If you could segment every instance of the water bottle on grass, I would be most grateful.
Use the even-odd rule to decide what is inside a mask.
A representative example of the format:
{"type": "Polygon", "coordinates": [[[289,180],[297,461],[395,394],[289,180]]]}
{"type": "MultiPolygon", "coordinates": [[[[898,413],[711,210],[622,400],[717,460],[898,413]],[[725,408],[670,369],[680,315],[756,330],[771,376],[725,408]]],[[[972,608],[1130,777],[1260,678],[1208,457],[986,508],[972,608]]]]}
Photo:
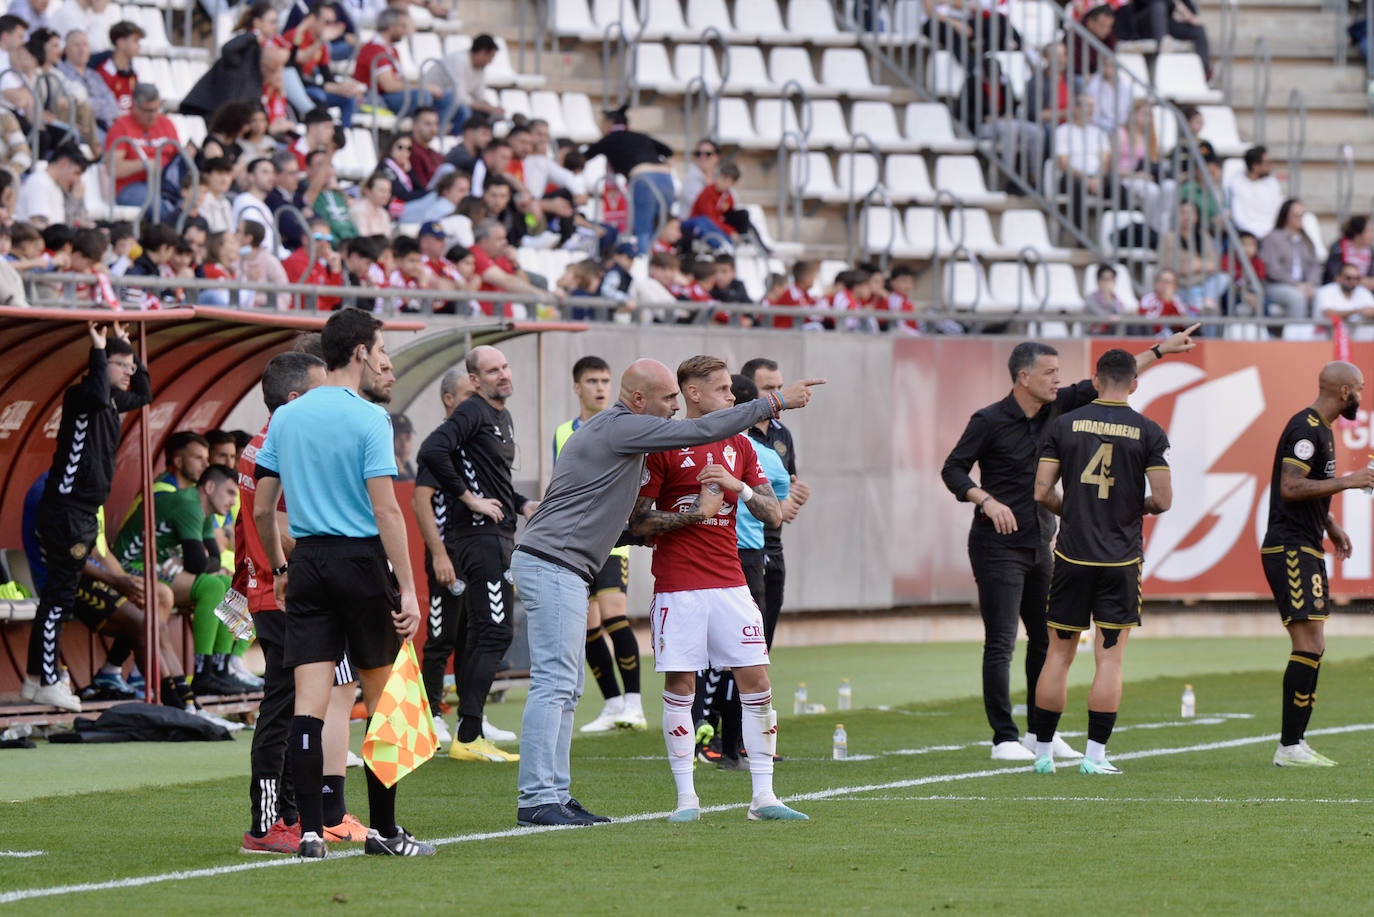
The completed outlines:
{"type": "Polygon", "coordinates": [[[837,724],[833,735],[832,754],[832,760],[843,760],[847,759],[847,736],[843,723],[837,724]]]}

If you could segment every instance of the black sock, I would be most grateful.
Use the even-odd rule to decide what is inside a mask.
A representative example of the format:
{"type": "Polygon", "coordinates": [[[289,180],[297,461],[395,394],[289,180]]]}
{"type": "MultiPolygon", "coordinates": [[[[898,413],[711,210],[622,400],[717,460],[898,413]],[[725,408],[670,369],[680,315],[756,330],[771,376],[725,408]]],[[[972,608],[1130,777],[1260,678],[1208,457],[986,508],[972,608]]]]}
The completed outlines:
{"type": "Polygon", "coordinates": [[[1302,740],[1311,712],[1321,655],[1312,653],[1295,651],[1290,656],[1283,678],[1283,702],[1281,722],[1281,744],[1285,746],[1296,745],[1302,740]]]}
{"type": "Polygon", "coordinates": [[[626,693],[640,693],[639,648],[636,637],[627,617],[622,615],[602,621],[603,627],[614,648],[615,659],[626,693]]]}
{"type": "Polygon", "coordinates": [[[1095,711],[1090,709],[1088,713],[1088,740],[1106,745],[1114,728],[1117,717],[1116,711],[1109,712],[1095,711]]]}
{"type": "Polygon", "coordinates": [[[720,712],[720,749],[722,754],[737,759],[743,746],[742,731],[742,708],[737,685],[734,680],[732,672],[727,671],[723,677],[717,693],[716,705],[720,712]]]}
{"type": "Polygon", "coordinates": [[[481,736],[482,726],[482,716],[460,716],[457,729],[457,738],[459,742],[468,743],[474,741],[481,736]]]}
{"type": "Polygon", "coordinates": [[[194,658],[194,667],[193,676],[199,676],[206,672],[210,667],[210,656],[206,654],[196,654],[194,658]]]}
{"type": "Polygon", "coordinates": [[[1306,713],[1302,722],[1302,733],[1304,736],[1315,707],[1315,703],[1317,699],[1316,688],[1319,677],[1322,654],[1316,654],[1317,667],[1311,676],[1310,691],[1310,701],[1306,708],[1306,713]]]}
{"type": "Polygon", "coordinates": [[[1035,706],[1033,710],[1033,719],[1035,723],[1035,734],[1038,741],[1043,742],[1052,742],[1062,715],[1062,711],[1051,711],[1035,706]]]}
{"type": "Polygon", "coordinates": [[[161,701],[163,705],[176,708],[183,708],[194,703],[194,694],[183,676],[165,676],[160,680],[161,696],[161,701]]]}
{"type": "Polygon", "coordinates": [[[227,673],[228,654],[220,653],[212,654],[212,662],[214,673],[223,675],[227,673]]]}
{"type": "Polygon", "coordinates": [[[107,655],[106,663],[116,668],[121,668],[131,655],[134,648],[132,641],[125,637],[121,636],[115,638],[107,655]]]}
{"type": "Polygon", "coordinates": [[[368,792],[370,827],[376,830],[385,838],[395,837],[397,831],[395,821],[395,802],[396,790],[394,785],[390,788],[386,787],[369,766],[364,766],[368,792]]]}
{"type": "Polygon", "coordinates": [[[605,699],[609,700],[621,694],[615,675],[612,653],[601,628],[597,627],[586,631],[586,658],[592,675],[605,699]]]}
{"type": "Polygon", "coordinates": [[[346,812],[346,804],[344,788],[345,784],[345,776],[325,775],[323,779],[322,792],[322,803],[323,821],[326,826],[335,826],[340,824],[346,812]]]}
{"type": "Polygon", "coordinates": [[[292,718],[288,749],[297,807],[303,833],[313,832],[323,838],[322,788],[323,782],[323,754],[321,740],[323,721],[314,717],[298,715],[292,718]]]}

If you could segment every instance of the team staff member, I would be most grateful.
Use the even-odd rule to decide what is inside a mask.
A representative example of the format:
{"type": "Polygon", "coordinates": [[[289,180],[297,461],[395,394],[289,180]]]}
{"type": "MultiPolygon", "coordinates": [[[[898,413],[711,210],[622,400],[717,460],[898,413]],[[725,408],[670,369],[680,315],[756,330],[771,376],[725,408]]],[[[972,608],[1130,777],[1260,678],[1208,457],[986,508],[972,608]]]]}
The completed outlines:
{"type": "Polygon", "coordinates": [[[77,713],[81,710],[80,701],[59,678],[58,661],[63,617],[73,612],[79,582],[98,530],[96,515],[109,496],[120,438],[121,415],[149,403],[152,396],[148,371],[135,356],[126,329],[118,322],[111,325],[88,324],[91,346],[85,379],[65,391],[55,454],[37,514],[37,534],[47,567],[46,579],[30,634],[21,698],[36,704],[53,706],[77,713]]]}
{"type": "Polygon", "coordinates": [[[670,422],[678,407],[678,384],[671,370],[656,360],[640,359],[624,371],[618,401],[583,425],[562,451],[544,500],[524,531],[510,568],[527,611],[531,660],[531,684],[522,722],[517,821],[523,825],[585,825],[606,819],[588,813],[570,795],[570,754],[573,714],[582,690],[587,591],[623,531],[645,473],[644,454],[717,441],[786,409],[804,407],[818,378],[796,382],[777,394],[701,418],[670,422]]]}
{"type": "Polygon", "coordinates": [[[498,667],[513,638],[513,591],[509,572],[517,513],[529,517],[539,504],[514,491],[510,471],[516,453],[512,417],[504,405],[513,393],[512,373],[506,357],[496,348],[483,345],[470,350],[464,361],[477,396],[463,400],[426,441],[419,455],[445,492],[451,494],[467,509],[451,508],[456,571],[465,583],[466,629],[464,653],[458,678],[459,718],[455,737],[448,754],[456,760],[500,762],[518,761],[518,756],[502,750],[483,734],[484,706],[498,667]]]}
{"type": "MultiPolygon", "coordinates": [[[[321,739],[337,663],[346,648],[360,675],[365,708],[371,717],[402,641],[418,629],[419,615],[403,520],[392,483],[396,470],[390,422],[383,408],[365,402],[358,392],[380,372],[384,349],[380,321],[358,309],[343,309],[330,316],[321,339],[327,370],[326,383],[278,409],[256,460],[258,481],[253,518],[267,556],[278,603],[289,600],[283,665],[295,669],[296,700],[288,747],[302,833],[297,854],[309,858],[326,857],[322,799],[324,760],[321,739]],[[289,575],[277,517],[277,501],[285,491],[295,575],[289,575]]],[[[433,855],[435,847],[417,841],[395,822],[395,787],[388,788],[367,768],[370,826],[364,850],[370,855],[433,855]]]]}
{"type": "MultiPolygon", "coordinates": [[[[985,630],[982,670],[984,710],[993,733],[992,760],[1032,760],[1035,752],[1019,743],[1019,732],[1011,713],[1009,677],[1019,618],[1029,636],[1025,662],[1028,704],[1032,703],[1048,644],[1044,613],[1051,572],[1050,542],[1056,528],[1052,516],[1033,500],[1036,461],[1045,434],[1054,418],[1091,402],[1097,395],[1090,380],[1060,388],[1058,351],[1042,343],[1026,342],[1015,346],[1007,363],[1014,388],[1005,398],[974,413],[942,468],[942,480],[957,499],[977,506],[967,544],[985,630]],[[974,482],[969,473],[974,464],[979,464],[980,480],[974,482]]],[[[1190,336],[1200,326],[1196,325],[1161,341],[1136,356],[1138,373],[1166,354],[1188,352],[1195,346],[1190,336]]],[[[1062,738],[1055,739],[1055,756],[1079,756],[1062,738]]]]}
{"type": "Polygon", "coordinates": [[[1280,741],[1273,758],[1274,765],[1302,767],[1334,766],[1335,762],[1311,749],[1303,738],[1315,704],[1320,662],[1324,651],[1324,622],[1331,616],[1322,535],[1329,535],[1339,559],[1351,557],[1350,538],[1330,513],[1331,496],[1339,491],[1374,486],[1374,472],[1367,467],[1338,478],[1334,476],[1336,464],[1332,424],[1338,416],[1354,420],[1358,414],[1364,381],[1360,370],[1352,364],[1338,361],[1325,364],[1319,375],[1319,393],[1314,403],[1291,417],[1278,442],[1271,477],[1268,524],[1261,551],[1262,566],[1293,648],[1284,675],[1280,741]]]}
{"type": "MultiPolygon", "coordinates": [[[[628,546],[620,546],[613,549],[591,585],[586,626],[586,660],[606,703],[597,718],[581,727],[580,732],[591,733],[610,731],[618,728],[647,729],[640,690],[639,645],[626,615],[627,602],[629,553],[628,546]],[[616,680],[617,668],[624,685],[624,693],[616,680]]],[[[610,365],[600,357],[586,356],[576,361],[572,369],[574,392],[580,403],[580,414],[556,428],[554,438],[554,462],[572,434],[608,405],[611,386],[610,365]]]]}
{"type": "MultiPolygon", "coordinates": [[[[411,500],[418,528],[426,545],[426,570],[429,599],[426,640],[421,661],[422,676],[435,723],[439,744],[451,744],[452,737],[441,711],[444,677],[450,655],[457,660],[455,677],[460,674],[465,640],[463,585],[455,573],[453,518],[457,515],[449,509],[458,506],[458,497],[443,491],[437,478],[418,454],[416,486],[411,500]]],[[[445,418],[475,391],[465,367],[451,367],[440,380],[440,393],[445,418]]],[[[428,444],[428,438],[421,446],[421,454],[428,444]]]]}
{"type": "Polygon", "coordinates": [[[1167,459],[1169,444],[1162,427],[1130,408],[1125,400],[1137,385],[1136,359],[1124,349],[1110,349],[1099,358],[1092,383],[1100,395],[1090,404],[1054,421],[1041,453],[1034,489],[1036,502],[1062,517],[1045,619],[1054,636],[1035,690],[1036,773],[1054,773],[1054,736],[1066,704],[1068,671],[1077,654],[1079,633],[1096,623],[1095,671],[1088,697],[1088,743],[1079,772],[1091,775],[1118,775],[1122,772],[1106,759],[1106,746],[1115,723],[1122,695],[1122,661],[1129,631],[1140,624],[1143,513],[1160,514],[1171,508],[1172,484],[1167,459]],[[1063,497],[1054,488],[1062,476],[1063,497]]]}

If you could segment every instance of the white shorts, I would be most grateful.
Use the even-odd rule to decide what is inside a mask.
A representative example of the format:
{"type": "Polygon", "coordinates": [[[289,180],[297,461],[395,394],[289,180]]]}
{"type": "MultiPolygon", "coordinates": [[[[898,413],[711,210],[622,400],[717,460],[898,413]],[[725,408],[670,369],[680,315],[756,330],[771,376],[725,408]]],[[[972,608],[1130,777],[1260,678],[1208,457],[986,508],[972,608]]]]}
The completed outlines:
{"type": "Polygon", "coordinates": [[[746,586],[654,594],[650,616],[652,645],[656,672],[693,672],[712,667],[722,668],[767,665],[769,661],[761,614],[746,586]]]}

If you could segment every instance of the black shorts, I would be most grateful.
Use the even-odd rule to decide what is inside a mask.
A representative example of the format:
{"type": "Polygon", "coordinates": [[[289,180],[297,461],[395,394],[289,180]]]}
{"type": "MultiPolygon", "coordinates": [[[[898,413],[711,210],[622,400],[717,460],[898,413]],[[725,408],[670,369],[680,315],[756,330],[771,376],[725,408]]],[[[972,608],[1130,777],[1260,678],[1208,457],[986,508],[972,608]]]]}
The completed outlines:
{"type": "Polygon", "coordinates": [[[1116,629],[1140,626],[1141,586],[1141,565],[1139,561],[1117,566],[1100,566],[1074,563],[1055,556],[1046,613],[1048,627],[1063,631],[1085,631],[1094,622],[1099,628],[1116,629]]]}
{"type": "Polygon", "coordinates": [[[1262,565],[1284,626],[1296,620],[1326,621],[1330,616],[1327,575],[1324,554],[1311,547],[1274,546],[1261,548],[1262,565]]]}
{"type": "Polygon", "coordinates": [[[124,596],[114,587],[87,576],[83,575],[79,583],[76,594],[76,600],[72,607],[73,617],[81,622],[92,632],[100,631],[106,622],[112,617],[119,606],[124,600],[124,596]]]}
{"type": "Polygon", "coordinates": [[[399,585],[379,538],[353,538],[330,536],[312,536],[299,539],[291,556],[286,599],[287,622],[283,664],[289,668],[316,662],[339,663],[346,650],[354,667],[361,671],[392,666],[401,645],[391,614],[400,608],[399,585]]]}
{"type": "Polygon", "coordinates": [[[593,599],[602,594],[612,592],[626,593],[628,589],[628,557],[612,553],[596,575],[590,588],[590,595],[593,599]]]}

